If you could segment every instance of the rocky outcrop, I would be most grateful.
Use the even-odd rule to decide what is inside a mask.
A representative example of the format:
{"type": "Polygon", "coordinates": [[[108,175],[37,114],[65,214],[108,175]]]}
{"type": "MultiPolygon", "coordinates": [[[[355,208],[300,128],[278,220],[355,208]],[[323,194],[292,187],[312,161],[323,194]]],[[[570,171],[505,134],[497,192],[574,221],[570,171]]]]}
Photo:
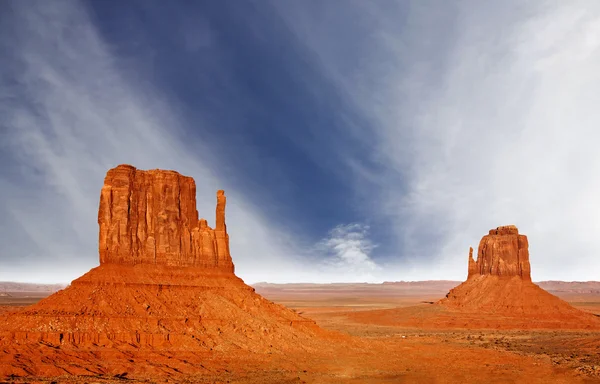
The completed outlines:
{"type": "Polygon", "coordinates": [[[481,239],[478,250],[477,260],[475,261],[472,255],[474,249],[470,248],[468,274],[468,280],[478,275],[514,276],[518,276],[523,279],[531,281],[528,245],[527,236],[519,234],[517,227],[512,225],[498,227],[492,230],[481,239]]]}
{"type": "Polygon", "coordinates": [[[229,237],[226,230],[225,219],[225,196],[223,190],[217,191],[216,227],[214,231],[203,218],[199,220],[196,205],[196,186],[194,180],[190,177],[183,176],[174,171],[156,170],[143,171],[129,165],[120,165],[108,171],[101,191],[98,221],[100,229],[99,240],[100,264],[150,264],[174,266],[189,266],[220,269],[233,272],[234,268],[229,250],[229,237]]]}

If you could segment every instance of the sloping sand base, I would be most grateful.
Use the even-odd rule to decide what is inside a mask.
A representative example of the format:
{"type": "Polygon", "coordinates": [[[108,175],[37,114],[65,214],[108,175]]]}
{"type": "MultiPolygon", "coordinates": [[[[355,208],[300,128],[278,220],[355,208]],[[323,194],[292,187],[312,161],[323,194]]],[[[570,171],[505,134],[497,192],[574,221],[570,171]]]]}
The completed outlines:
{"type": "Polygon", "coordinates": [[[410,307],[358,312],[349,315],[352,320],[362,323],[437,329],[553,329],[588,330],[600,330],[600,317],[573,307],[563,300],[545,291],[531,282],[518,277],[504,278],[487,275],[470,279],[451,290],[446,297],[431,305],[422,305],[410,307]]]}
{"type": "Polygon", "coordinates": [[[218,356],[273,353],[310,352],[322,349],[329,341],[344,337],[321,330],[312,320],[304,318],[284,306],[275,304],[265,299],[231,273],[209,273],[199,268],[168,268],[164,267],[103,265],[92,270],[67,287],[32,306],[0,317],[0,375],[35,375],[48,376],[65,374],[118,374],[122,371],[133,373],[159,373],[170,356],[152,363],[137,364],[135,356],[147,360],[148,356],[160,357],[163,350],[173,356],[185,356],[180,364],[176,364],[171,368],[183,370],[190,355],[196,356],[194,371],[203,371],[201,361],[219,360],[218,356]]]}

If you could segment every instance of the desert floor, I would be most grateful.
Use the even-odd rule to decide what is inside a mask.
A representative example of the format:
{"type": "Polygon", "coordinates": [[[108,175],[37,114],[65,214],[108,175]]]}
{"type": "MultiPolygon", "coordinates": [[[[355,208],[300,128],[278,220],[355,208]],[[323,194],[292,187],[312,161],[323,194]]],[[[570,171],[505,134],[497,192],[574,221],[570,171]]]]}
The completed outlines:
{"type": "MultiPolygon", "coordinates": [[[[168,367],[183,366],[194,358],[178,352],[161,352],[162,360],[168,359],[164,375],[143,377],[109,377],[105,376],[45,378],[6,378],[6,382],[80,382],[95,383],[118,382],[259,383],[468,383],[600,383],[600,331],[512,329],[508,320],[490,319],[487,329],[469,329],[468,322],[442,323],[429,322],[425,327],[415,326],[415,319],[438,316],[443,309],[431,303],[442,297],[455,282],[432,282],[419,286],[348,284],[326,285],[286,285],[256,284],[256,291],[269,299],[292,308],[303,316],[315,320],[321,327],[348,335],[331,339],[331,345],[321,350],[289,355],[283,353],[226,355],[206,356],[205,372],[189,374],[167,371],[168,367]]],[[[595,290],[566,290],[555,293],[577,308],[600,315],[600,292],[595,290]]],[[[0,297],[0,313],[37,302],[44,294],[20,292],[0,297]]],[[[136,364],[144,364],[143,359],[153,360],[152,353],[136,356],[136,364]]]]}

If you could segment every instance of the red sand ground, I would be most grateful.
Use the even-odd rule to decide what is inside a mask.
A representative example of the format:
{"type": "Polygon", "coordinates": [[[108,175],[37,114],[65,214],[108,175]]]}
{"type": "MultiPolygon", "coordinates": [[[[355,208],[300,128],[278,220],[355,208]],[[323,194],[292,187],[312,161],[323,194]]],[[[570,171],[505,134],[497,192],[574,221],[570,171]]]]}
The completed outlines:
{"type": "MultiPolygon", "coordinates": [[[[392,340],[403,335],[407,337],[404,341],[416,338],[423,343],[427,338],[432,344],[452,346],[455,354],[452,359],[460,369],[466,369],[472,362],[464,360],[463,348],[472,348],[480,350],[473,363],[481,365],[481,377],[474,382],[483,382],[490,377],[489,365],[490,351],[508,352],[511,356],[530,357],[549,364],[558,370],[581,375],[581,380],[600,383],[600,330],[535,329],[544,327],[545,323],[515,322],[515,318],[499,316],[495,314],[469,314],[439,305],[427,304],[435,301],[445,290],[445,282],[420,282],[422,291],[429,292],[418,297],[407,283],[375,285],[306,285],[299,287],[288,285],[258,285],[257,291],[266,297],[294,308],[303,315],[315,319],[320,326],[371,339],[392,340]]],[[[591,281],[586,289],[581,289],[581,283],[561,283],[561,292],[554,291],[578,309],[593,314],[600,314],[600,293],[596,290],[600,283],[591,281]]],[[[527,382],[537,380],[544,375],[534,369],[528,374],[524,373],[513,380],[501,375],[508,382],[527,382]]]]}
{"type": "MultiPolygon", "coordinates": [[[[267,294],[258,286],[258,292],[292,308],[304,317],[314,319],[321,327],[348,335],[344,337],[327,332],[311,342],[292,336],[297,345],[255,351],[230,345],[226,350],[178,349],[124,345],[108,350],[99,347],[83,354],[77,349],[59,352],[67,355],[62,364],[67,370],[89,365],[88,359],[95,362],[107,360],[121,362],[104,373],[87,372],[88,376],[64,376],[57,378],[9,378],[16,382],[121,382],[126,379],[131,382],[191,382],[208,383],[218,382],[245,383],[448,383],[463,382],[486,383],[588,383],[600,382],[600,332],[516,330],[476,330],[436,328],[421,328],[408,324],[382,325],[355,321],[352,316],[363,312],[378,324],[376,313],[382,309],[398,306],[417,316],[439,306],[422,303],[436,300],[435,291],[443,288],[430,288],[432,293],[416,296],[406,289],[394,288],[396,295],[389,295],[390,288],[376,285],[340,285],[334,288],[325,284],[311,289],[271,286],[267,294]],[[114,376],[125,374],[121,379],[114,376]]],[[[578,295],[573,305],[600,312],[600,294],[576,293],[568,291],[565,295],[578,295]]],[[[27,365],[28,352],[49,362],[58,356],[59,350],[41,344],[21,355],[23,365],[27,365]]],[[[216,338],[218,333],[216,329],[210,334],[216,338]]]]}

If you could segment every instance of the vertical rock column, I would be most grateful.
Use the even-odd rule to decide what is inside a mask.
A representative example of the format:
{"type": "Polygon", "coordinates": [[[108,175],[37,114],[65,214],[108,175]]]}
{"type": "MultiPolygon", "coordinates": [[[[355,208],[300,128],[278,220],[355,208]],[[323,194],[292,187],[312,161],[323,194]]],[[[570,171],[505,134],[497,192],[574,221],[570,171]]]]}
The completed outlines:
{"type": "Polygon", "coordinates": [[[134,179],[136,171],[135,167],[125,165],[121,165],[108,171],[101,192],[98,216],[99,230],[99,255],[101,264],[113,262],[118,263],[124,263],[134,258],[134,254],[131,238],[132,234],[131,230],[132,226],[130,211],[130,197],[132,193],[134,179]]]}
{"type": "Polygon", "coordinates": [[[468,278],[470,278],[476,274],[478,274],[478,268],[477,264],[473,258],[473,249],[474,248],[470,247],[469,252],[468,272],[468,278]]]}
{"type": "Polygon", "coordinates": [[[229,238],[227,231],[225,220],[225,215],[226,197],[223,190],[219,190],[217,193],[216,220],[216,224],[214,232],[216,240],[217,250],[217,266],[224,268],[230,268],[233,272],[233,265],[229,248],[229,238]]]}

